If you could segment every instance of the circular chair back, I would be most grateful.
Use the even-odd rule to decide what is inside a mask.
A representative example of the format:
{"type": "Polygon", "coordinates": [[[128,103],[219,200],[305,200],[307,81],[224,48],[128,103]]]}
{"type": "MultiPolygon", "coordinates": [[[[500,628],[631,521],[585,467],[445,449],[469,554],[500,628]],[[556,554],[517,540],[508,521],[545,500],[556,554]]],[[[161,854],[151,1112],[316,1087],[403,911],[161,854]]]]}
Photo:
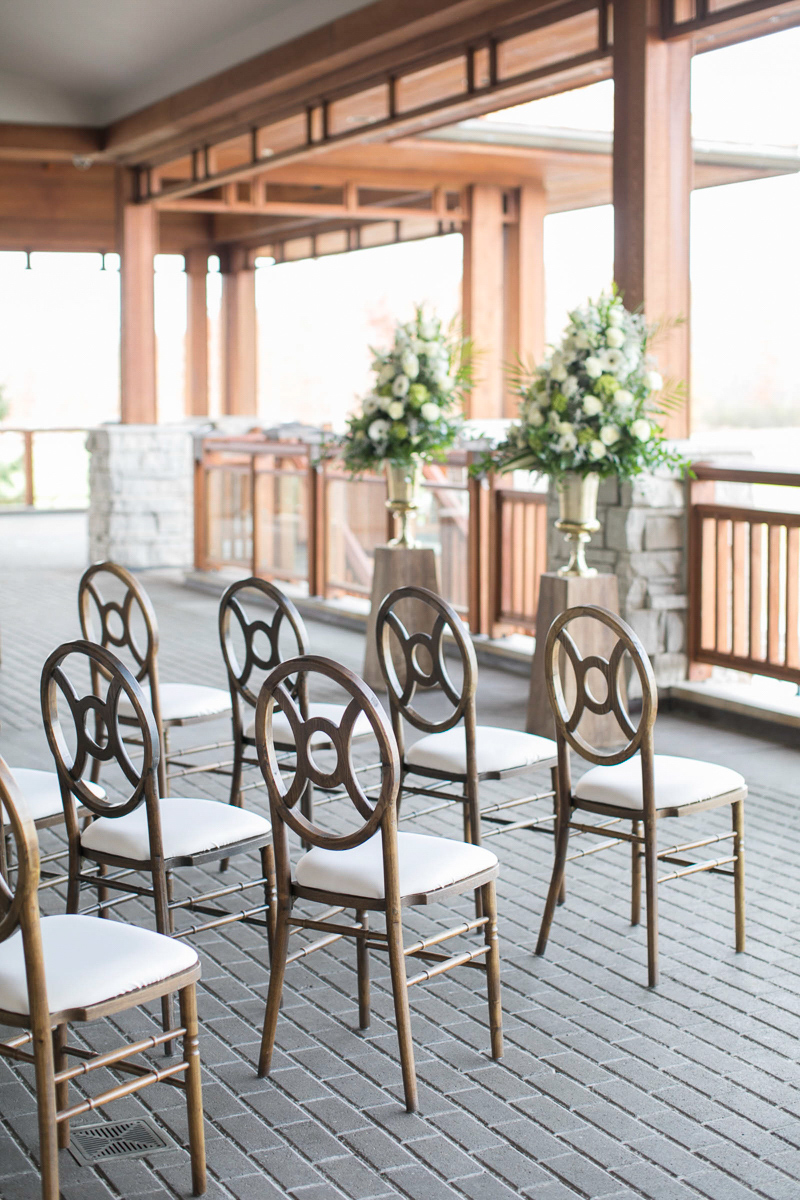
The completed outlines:
{"type": "MultiPolygon", "coordinates": [[[[564,610],[553,622],[547,635],[545,650],[546,685],[555,723],[560,752],[565,744],[596,765],[613,765],[624,761],[640,750],[651,752],[651,736],[657,710],[657,692],[655,679],[650,661],[638,636],[619,616],[600,606],[584,605],[564,610]],[[608,749],[592,745],[577,729],[585,712],[613,717],[624,739],[624,745],[608,749]],[[574,622],[581,622],[582,633],[587,634],[586,620],[598,623],[610,633],[605,636],[612,647],[605,658],[600,652],[583,656],[569,628],[574,622]],[[641,688],[642,708],[636,723],[632,720],[627,707],[621,669],[626,657],[632,661],[641,688]],[[597,696],[588,677],[591,671],[598,672],[603,682],[604,694],[597,696]],[[566,663],[571,666],[574,677],[571,687],[565,688],[566,663]]],[[[597,637],[590,637],[591,641],[597,646],[597,637]]]]}
{"type": "MultiPolygon", "coordinates": [[[[252,708],[257,705],[259,688],[264,676],[289,657],[307,654],[309,643],[305,625],[294,603],[279,588],[255,576],[232,583],[221,597],[219,612],[219,636],[229,681],[234,712],[238,715],[241,701],[252,708]],[[256,616],[244,606],[248,599],[258,601],[256,616]],[[286,641],[289,645],[290,654],[286,653],[286,641]]],[[[307,712],[304,679],[300,676],[294,680],[287,680],[285,686],[299,702],[303,712],[307,712]]]]}

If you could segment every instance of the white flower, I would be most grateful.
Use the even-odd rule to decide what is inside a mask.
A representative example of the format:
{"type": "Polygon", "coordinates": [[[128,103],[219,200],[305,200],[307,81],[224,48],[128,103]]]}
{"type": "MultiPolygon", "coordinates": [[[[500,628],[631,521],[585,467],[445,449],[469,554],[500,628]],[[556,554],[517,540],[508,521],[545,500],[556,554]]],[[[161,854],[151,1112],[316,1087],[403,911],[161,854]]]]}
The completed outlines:
{"type": "Polygon", "coordinates": [[[558,448],[560,452],[569,452],[574,450],[577,446],[577,438],[574,432],[570,431],[562,434],[559,439],[558,448]]]}
{"type": "Polygon", "coordinates": [[[606,342],[609,348],[619,348],[625,343],[625,337],[622,331],[614,326],[612,326],[606,330],[606,342]]]}
{"type": "Polygon", "coordinates": [[[555,362],[550,371],[550,378],[556,382],[561,382],[567,379],[567,372],[562,362],[560,361],[555,362]]]}
{"type": "Polygon", "coordinates": [[[433,422],[439,419],[441,415],[441,410],[437,404],[431,401],[427,401],[422,406],[420,412],[422,419],[428,422],[433,422]]]}
{"type": "Polygon", "coordinates": [[[626,410],[633,404],[634,400],[633,394],[628,390],[620,387],[614,394],[614,404],[621,410],[626,410]]]}
{"type": "Polygon", "coordinates": [[[395,397],[403,397],[408,393],[410,385],[409,378],[404,374],[398,374],[395,378],[392,386],[392,390],[395,397]]]}
{"type": "Polygon", "coordinates": [[[375,413],[379,409],[380,405],[379,398],[374,395],[370,395],[365,397],[362,403],[362,410],[365,416],[369,416],[375,413]]]}
{"type": "Polygon", "coordinates": [[[561,388],[562,393],[569,399],[573,397],[578,390],[579,386],[578,380],[572,375],[568,375],[564,381],[561,388]]]}
{"type": "Polygon", "coordinates": [[[405,413],[405,406],[401,400],[395,400],[389,404],[387,411],[390,419],[396,421],[401,420],[405,413]]]}
{"type": "Polygon", "coordinates": [[[627,366],[627,361],[623,353],[618,349],[606,349],[599,356],[605,371],[615,373],[623,366],[627,366]]]}
{"type": "Polygon", "coordinates": [[[601,361],[595,356],[588,356],[584,364],[584,369],[586,373],[590,378],[594,379],[598,378],[603,372],[603,367],[601,361]]]}
{"type": "Polygon", "coordinates": [[[423,318],[420,324],[420,331],[422,335],[426,340],[430,341],[436,337],[437,329],[436,319],[429,317],[427,318],[423,318]]]}
{"type": "Polygon", "coordinates": [[[388,435],[390,428],[389,422],[383,419],[377,419],[370,424],[368,431],[368,437],[374,442],[380,442],[388,435]]]}
{"type": "Polygon", "coordinates": [[[589,445],[588,449],[590,458],[593,460],[599,460],[605,457],[607,453],[606,447],[601,440],[593,440],[589,445]]]}
{"type": "Polygon", "coordinates": [[[583,330],[579,330],[574,336],[574,344],[577,349],[582,350],[589,349],[592,344],[587,332],[583,330]]]}
{"type": "Polygon", "coordinates": [[[620,327],[624,321],[624,311],[622,307],[617,304],[609,309],[608,316],[608,322],[611,327],[620,327]]]}
{"type": "Polygon", "coordinates": [[[600,439],[605,446],[610,447],[614,445],[619,439],[621,435],[618,427],[614,425],[606,425],[601,428],[600,433],[600,439]]]}
{"type": "Polygon", "coordinates": [[[419,373],[419,361],[416,354],[409,350],[404,352],[401,358],[401,362],[402,370],[409,380],[415,379],[419,373]]]}
{"type": "Polygon", "coordinates": [[[647,373],[647,382],[652,391],[659,391],[663,386],[663,378],[659,372],[652,370],[647,373]]]}
{"type": "Polygon", "coordinates": [[[649,421],[643,418],[639,418],[631,424],[631,434],[638,440],[644,442],[650,439],[652,430],[649,421]]]}
{"type": "Polygon", "coordinates": [[[544,418],[540,410],[536,406],[532,405],[529,410],[527,416],[527,420],[528,424],[535,428],[541,427],[544,422],[544,418]]]}
{"type": "Polygon", "coordinates": [[[394,367],[390,362],[382,366],[379,373],[377,382],[379,387],[384,386],[391,381],[394,375],[394,367]]]}
{"type": "Polygon", "coordinates": [[[585,397],[583,403],[583,409],[587,416],[595,416],[602,412],[604,407],[602,400],[591,394],[585,397]]]}

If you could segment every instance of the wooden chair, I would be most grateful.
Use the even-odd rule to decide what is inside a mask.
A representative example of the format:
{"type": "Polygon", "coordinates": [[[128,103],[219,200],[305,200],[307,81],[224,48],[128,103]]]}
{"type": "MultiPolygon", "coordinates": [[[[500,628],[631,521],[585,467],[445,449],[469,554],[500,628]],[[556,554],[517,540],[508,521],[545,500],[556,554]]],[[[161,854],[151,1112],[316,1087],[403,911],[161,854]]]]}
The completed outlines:
{"type": "MultiPolygon", "coordinates": [[[[60,786],[57,772],[11,766],[9,769],[22,795],[29,815],[33,821],[37,834],[42,831],[64,825],[65,818],[60,786]]],[[[68,881],[68,876],[61,871],[52,871],[49,867],[65,857],[66,851],[62,849],[39,857],[40,869],[40,889],[53,887],[68,881]],[[46,866],[49,870],[41,870],[46,866]]],[[[9,852],[13,839],[9,828],[4,844],[0,844],[0,855],[5,849],[7,865],[13,860],[9,852]]],[[[100,801],[106,798],[105,790],[98,783],[91,783],[90,787],[100,801]]],[[[88,815],[82,811],[78,811],[78,818],[88,815]]]]}
{"type": "Polygon", "coordinates": [[[615,831],[595,849],[601,850],[627,841],[632,850],[632,925],[640,921],[641,861],[644,857],[647,924],[648,983],[652,988],[658,981],[657,884],[705,871],[731,875],[734,884],[736,952],[745,950],[743,812],[747,789],[744,778],[733,769],[703,761],[654,753],[653,730],[657,709],[657,689],[651,665],[637,634],[620,618],[604,608],[588,605],[568,609],[557,617],[548,632],[545,655],[547,689],[555,720],[558,746],[559,800],[554,866],[536,951],[540,955],[544,953],[567,862],[595,851],[589,850],[567,855],[570,830],[607,837],[609,828],[620,822],[631,822],[631,832],[615,831]],[[658,851],[657,824],[663,818],[684,816],[725,805],[731,808],[732,832],[699,838],[658,851]],[[589,745],[577,728],[583,712],[613,716],[626,743],[618,749],[602,750],[589,745]],[[602,623],[615,640],[607,659],[596,654],[583,658],[568,628],[572,622],[589,618],[602,623]],[[630,718],[620,686],[620,669],[626,655],[630,656],[641,686],[642,709],[636,724],[630,718]],[[684,853],[729,840],[733,841],[730,854],[698,862],[684,858],[684,853]],[[570,748],[593,765],[573,787],[570,772],[570,748]],[[604,681],[605,695],[597,697],[586,677],[590,671],[598,671],[604,681]],[[574,820],[573,813],[584,811],[607,819],[596,825],[574,820]],[[570,667],[575,678],[570,683],[575,699],[568,702],[565,695],[566,674],[570,667]],[[658,878],[658,866],[663,862],[676,868],[658,878]]]}
{"type": "Polygon", "coordinates": [[[477,661],[471,639],[454,608],[431,590],[407,585],[391,592],[382,601],[375,624],[380,668],[387,686],[393,727],[401,755],[403,794],[423,795],[439,802],[412,815],[424,815],[458,802],[463,806],[464,840],[476,844],[503,831],[534,829],[553,821],[552,812],[509,821],[507,814],[523,805],[554,797],[555,780],[551,790],[480,807],[479,786],[483,780],[499,780],[538,768],[555,766],[556,746],[552,740],[511,729],[476,724],[477,661]],[[417,691],[427,692],[435,689],[444,698],[448,709],[438,718],[424,715],[415,705],[417,691]],[[451,636],[460,659],[462,676],[459,688],[453,684],[444,656],[444,634],[451,636]],[[396,610],[403,605],[413,604],[417,623],[427,617],[426,628],[409,632],[396,610]],[[424,736],[406,748],[404,722],[423,732],[424,736]],[[436,787],[437,780],[452,784],[459,790],[452,793],[436,787]],[[432,780],[428,785],[408,783],[409,776],[432,780]],[[493,831],[482,833],[482,820],[496,823],[493,831]]]}
{"type": "Polygon", "coordinates": [[[21,795],[5,763],[0,758],[0,833],[5,818],[15,842],[17,867],[13,890],[8,880],[0,875],[0,1024],[25,1031],[0,1045],[0,1057],[33,1065],[35,1073],[43,1200],[59,1200],[58,1149],[69,1146],[70,1119],[159,1081],[185,1088],[193,1189],[196,1196],[206,1191],[206,1173],[195,981],[201,976],[198,956],[192,948],[138,927],[76,915],[40,917],[37,895],[39,864],[36,830],[21,795]],[[177,991],[180,998],[180,1025],[163,1033],[99,1053],[67,1045],[68,1022],[88,1022],[115,1015],[177,991]],[[128,1076],[127,1081],[98,1094],[69,1103],[69,1083],[100,1067],[128,1076]],[[157,1068],[130,1061],[146,1050],[181,1037],[184,1051],[180,1062],[157,1068]],[[78,1059],[77,1066],[68,1066],[69,1057],[78,1059]]]}
{"type": "MultiPolygon", "coordinates": [[[[159,744],[155,720],[142,690],[127,668],[110,652],[93,643],[78,640],[55,649],[44,665],[41,683],[41,703],[46,736],[57,766],[65,814],[69,846],[68,913],[78,912],[81,888],[97,889],[98,903],[83,911],[107,914],[111,908],[135,896],[153,900],[157,932],[181,938],[239,920],[265,927],[271,935],[274,872],[270,822],[258,814],[207,798],[159,797],[158,776],[159,744]],[[260,853],[261,877],[179,900],[172,899],[171,873],[177,867],[194,866],[253,851],[260,853]],[[92,759],[118,766],[130,790],[119,799],[98,800],[85,776],[92,759]],[[135,715],[142,758],[134,764],[123,741],[118,717],[123,702],[135,715]],[[219,907],[215,901],[256,887],[264,887],[264,903],[233,914],[219,907]],[[79,695],[66,672],[68,665],[76,672],[108,680],[106,696],[79,695]],[[184,908],[213,918],[176,932],[173,915],[184,908]],[[94,818],[82,831],[79,825],[76,805],[82,805],[94,818]],[[150,876],[149,886],[132,881],[130,875],[141,872],[150,876]],[[84,869],[84,861],[97,866],[97,870],[84,869]],[[95,724],[94,735],[86,726],[90,720],[95,724]],[[109,900],[109,889],[121,894],[109,900]]],[[[164,999],[165,1028],[170,1018],[169,1001],[164,999]]]]}
{"type": "Polygon", "coordinates": [[[286,965],[344,936],[356,939],[360,1028],[368,1028],[370,1015],[369,950],[388,951],[407,1111],[417,1110],[417,1092],[407,988],[459,965],[480,966],[487,978],[492,1058],[502,1057],[502,1027],[495,891],[497,859],[490,851],[458,841],[397,831],[397,803],[400,767],[397,748],[388,719],[371,690],[349,670],[325,658],[305,656],[280,664],[263,683],[256,712],[256,737],[259,759],[269,792],[275,837],[277,910],[271,973],[258,1071],[261,1076],[270,1070],[286,965]],[[483,915],[403,947],[402,909],[407,906],[435,904],[480,889],[483,915]],[[356,808],[358,826],[345,833],[329,832],[303,815],[298,804],[309,779],[324,788],[342,787],[356,808]],[[319,716],[305,720],[287,683],[299,670],[335,682],[350,698],[338,723],[319,716]],[[361,715],[366,716],[379,749],[382,780],[379,796],[371,799],[361,785],[352,760],[352,734],[361,715]],[[291,725],[297,754],[289,786],[282,778],[272,733],[276,705],[291,725]],[[478,946],[449,956],[436,949],[445,939],[481,930],[484,938],[478,946]],[[331,743],[337,760],[331,770],[323,770],[315,760],[314,738],[321,731],[331,743]],[[320,940],[289,955],[289,934],[298,928],[322,931],[320,940]],[[334,907],[315,920],[292,914],[296,900],[308,900],[334,907]],[[311,847],[291,870],[287,833],[290,829],[311,847]],[[418,957],[426,964],[420,972],[407,979],[405,958],[418,957]],[[370,911],[385,914],[385,931],[372,929],[367,918],[370,911]],[[355,909],[355,924],[330,920],[344,909],[355,909]]]}
{"type": "MultiPolygon", "coordinates": [[[[243,766],[258,766],[255,735],[255,712],[260,684],[266,675],[288,657],[309,653],[309,639],[303,619],[291,599],[273,584],[257,577],[251,577],[231,583],[221,598],[219,612],[219,636],[229,681],[233,726],[234,756],[230,802],[241,806],[243,766]],[[253,615],[252,602],[257,606],[253,615]]],[[[338,723],[343,715],[343,706],[324,702],[309,703],[305,677],[300,676],[292,685],[287,683],[304,719],[319,717],[338,723]]],[[[293,755],[295,750],[292,725],[279,710],[273,720],[273,736],[276,748],[281,754],[293,755]]],[[[370,735],[371,729],[364,715],[352,733],[356,739],[370,735]]],[[[301,801],[302,811],[309,817],[313,803],[311,785],[301,801]]],[[[330,749],[330,743],[319,730],[314,737],[315,749],[330,749]]],[[[261,779],[248,787],[262,787],[261,779]]]]}
{"type": "MultiPolygon", "coordinates": [[[[149,687],[149,702],[155,717],[162,752],[159,761],[160,795],[168,796],[170,779],[204,770],[217,770],[221,764],[214,763],[200,768],[185,760],[192,755],[219,748],[220,743],[188,748],[172,756],[169,750],[169,732],[174,728],[221,719],[231,712],[230,698],[223,689],[187,683],[162,683],[159,678],[157,657],[159,640],[156,615],[145,589],[129,571],[113,562],[100,562],[91,566],[84,572],[79,585],[79,610],[82,635],[86,639],[128,657],[134,678],[149,687]],[[184,769],[170,773],[172,763],[181,764],[184,769]]],[[[136,716],[124,699],[119,716],[122,724],[137,725],[136,716]]],[[[93,768],[99,772],[98,761],[93,768]]]]}

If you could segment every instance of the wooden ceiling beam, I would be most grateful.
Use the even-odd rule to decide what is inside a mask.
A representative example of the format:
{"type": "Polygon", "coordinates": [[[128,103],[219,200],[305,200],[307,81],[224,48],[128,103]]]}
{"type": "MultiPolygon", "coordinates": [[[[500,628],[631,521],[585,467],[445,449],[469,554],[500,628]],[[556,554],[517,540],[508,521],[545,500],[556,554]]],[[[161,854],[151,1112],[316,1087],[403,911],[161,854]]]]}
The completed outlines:
{"type": "Polygon", "coordinates": [[[41,125],[0,122],[0,161],[72,161],[76,159],[92,159],[100,153],[102,146],[102,130],[96,128],[53,125],[41,125]]]}

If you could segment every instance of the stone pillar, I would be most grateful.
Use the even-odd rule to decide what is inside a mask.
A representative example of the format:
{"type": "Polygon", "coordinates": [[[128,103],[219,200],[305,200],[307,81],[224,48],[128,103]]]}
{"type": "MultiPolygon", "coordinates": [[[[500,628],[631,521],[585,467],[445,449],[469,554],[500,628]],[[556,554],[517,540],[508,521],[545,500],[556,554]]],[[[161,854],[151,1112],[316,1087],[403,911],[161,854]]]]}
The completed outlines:
{"type": "Polygon", "coordinates": [[[189,567],[193,561],[193,445],[191,428],[179,426],[129,425],[105,425],[90,431],[88,436],[90,497],[89,504],[89,561],[110,559],[132,569],[170,566],[189,567]]]}

